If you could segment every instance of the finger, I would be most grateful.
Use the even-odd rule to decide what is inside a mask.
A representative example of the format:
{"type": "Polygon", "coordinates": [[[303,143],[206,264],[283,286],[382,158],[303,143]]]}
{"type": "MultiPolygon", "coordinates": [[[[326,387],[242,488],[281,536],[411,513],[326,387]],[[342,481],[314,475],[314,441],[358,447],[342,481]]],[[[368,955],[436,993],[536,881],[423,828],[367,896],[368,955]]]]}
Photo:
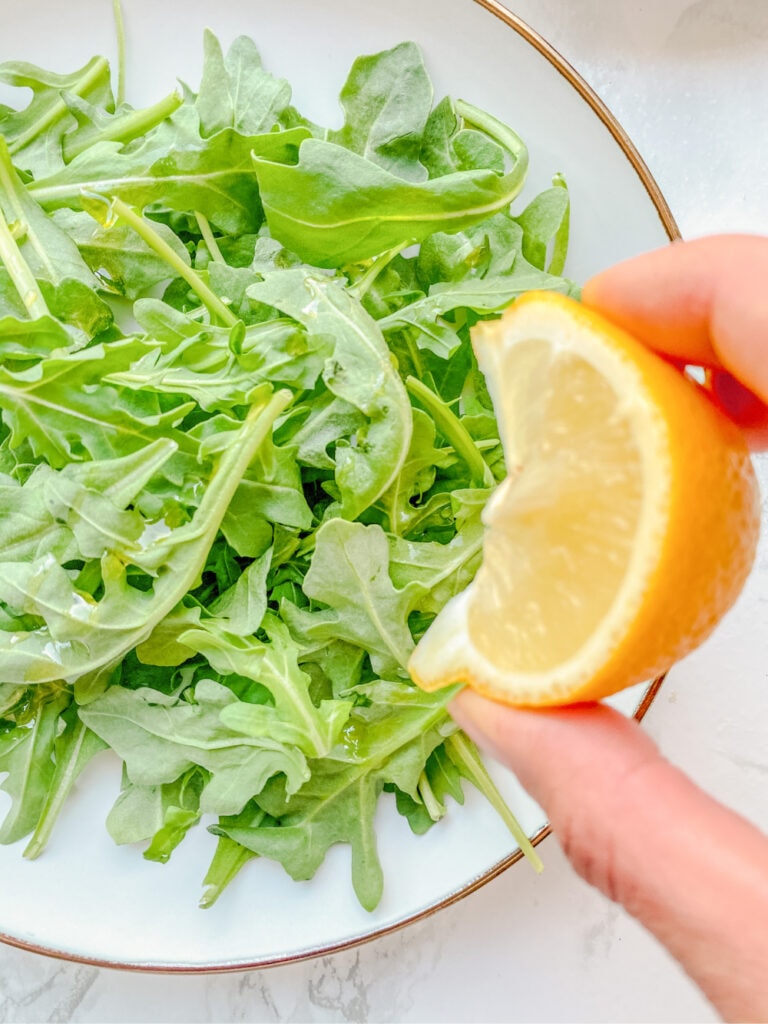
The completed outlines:
{"type": "Polygon", "coordinates": [[[723,1014],[731,1019],[768,1019],[768,988],[765,981],[765,965],[768,961],[768,840],[758,830],[705,795],[660,755],[656,747],[634,722],[604,706],[593,705],[543,711],[519,710],[500,706],[466,690],[451,705],[452,714],[474,740],[517,773],[522,784],[546,810],[555,833],[578,873],[610,898],[620,902],[664,943],[723,1014]]]}
{"type": "Polygon", "coordinates": [[[745,235],[724,235],[682,242],[627,260],[597,275],[584,285],[582,301],[624,327],[655,350],[691,364],[723,368],[768,404],[768,238],[745,235]]]}

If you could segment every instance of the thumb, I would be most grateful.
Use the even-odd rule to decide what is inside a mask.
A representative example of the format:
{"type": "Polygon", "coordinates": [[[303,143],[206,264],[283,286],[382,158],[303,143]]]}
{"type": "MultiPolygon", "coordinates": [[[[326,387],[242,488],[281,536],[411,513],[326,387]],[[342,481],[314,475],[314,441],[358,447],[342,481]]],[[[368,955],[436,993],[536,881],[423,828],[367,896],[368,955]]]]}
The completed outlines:
{"type": "Polygon", "coordinates": [[[744,820],[711,799],[661,756],[653,742],[635,723],[604,705],[584,705],[558,709],[536,710],[503,708],[466,689],[451,704],[451,714],[475,741],[516,773],[524,787],[546,809],[554,832],[577,872],[611,899],[619,902],[667,947],[722,1014],[729,1019],[768,1021],[768,838],[744,820]]]}

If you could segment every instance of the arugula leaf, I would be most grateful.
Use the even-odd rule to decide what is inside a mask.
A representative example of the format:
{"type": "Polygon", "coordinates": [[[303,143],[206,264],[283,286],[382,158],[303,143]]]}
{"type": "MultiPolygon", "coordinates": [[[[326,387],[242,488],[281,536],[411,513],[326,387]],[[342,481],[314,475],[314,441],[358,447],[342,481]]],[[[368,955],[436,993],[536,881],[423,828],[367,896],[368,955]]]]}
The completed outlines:
{"type": "Polygon", "coordinates": [[[336,267],[363,260],[387,250],[417,242],[431,234],[437,222],[446,230],[459,230],[476,223],[495,212],[506,209],[519,192],[524,180],[523,158],[506,174],[483,170],[459,171],[422,182],[408,182],[360,156],[321,139],[307,138],[300,146],[298,163],[287,163],[262,155],[253,155],[262,203],[271,234],[310,264],[320,267],[336,267]]]}
{"type": "Polygon", "coordinates": [[[327,610],[306,612],[286,604],[282,611],[290,626],[306,643],[315,644],[332,639],[341,639],[364,648],[370,656],[375,671],[379,673],[404,672],[413,644],[407,620],[417,595],[410,583],[398,591],[389,576],[389,549],[386,535],[380,527],[333,519],[323,524],[316,534],[315,549],[302,587],[306,596],[327,606],[327,610]]]}
{"type": "MultiPolygon", "coordinates": [[[[68,234],[77,247],[83,259],[93,273],[100,290],[134,299],[173,276],[167,264],[129,227],[121,225],[106,229],[95,223],[93,218],[86,213],[61,208],[53,214],[52,219],[57,226],[68,234]]],[[[179,260],[189,263],[190,259],[186,248],[176,234],[164,224],[156,224],[155,229],[174,251],[179,260]]]]}
{"type": "Polygon", "coordinates": [[[262,220],[257,181],[253,170],[252,155],[257,154],[268,160],[291,160],[308,133],[305,128],[297,128],[245,137],[232,129],[224,129],[199,146],[158,154],[154,140],[145,147],[127,152],[117,143],[101,142],[88,149],[62,169],[28,187],[29,194],[49,212],[65,207],[79,209],[81,194],[88,193],[116,197],[131,205],[143,208],[151,204],[166,210],[200,212],[216,227],[233,234],[258,230],[262,220]]]}
{"type": "Polygon", "coordinates": [[[222,591],[209,607],[218,620],[223,621],[225,631],[235,635],[244,637],[254,634],[262,624],[268,603],[267,580],[271,562],[272,549],[270,548],[249,564],[231,587],[222,591]]]}
{"type": "Polygon", "coordinates": [[[385,343],[375,323],[338,283],[297,269],[266,275],[263,283],[251,287],[247,292],[252,299],[272,306],[298,320],[310,336],[334,340],[333,354],[326,363],[322,376],[329,391],[364,414],[368,420],[367,427],[356,432],[355,442],[342,445],[337,438],[335,458],[335,478],[340,494],[342,515],[354,519],[386,490],[398,473],[409,446],[412,427],[410,405],[385,343]]]}
{"type": "Polygon", "coordinates": [[[172,782],[153,786],[141,786],[133,784],[124,772],[120,795],[110,811],[106,821],[108,832],[117,845],[149,841],[144,853],[146,859],[165,863],[188,832],[201,819],[200,802],[201,793],[206,781],[205,773],[193,766],[172,782]]]}
{"type": "Polygon", "coordinates": [[[34,320],[26,320],[11,316],[6,316],[0,319],[0,362],[20,368],[52,354],[59,349],[70,349],[74,348],[72,336],[63,324],[52,316],[47,315],[34,320]]]}
{"type": "Polygon", "coordinates": [[[329,140],[362,156],[398,177],[413,181],[426,179],[426,171],[419,159],[423,134],[432,105],[433,91],[421,52],[415,44],[406,42],[380,54],[357,58],[339,96],[346,116],[341,130],[329,133],[329,140]]]}
{"type": "MultiPolygon", "coordinates": [[[[188,524],[150,538],[145,545],[133,538],[117,535],[131,550],[131,560],[154,575],[152,589],[147,592],[131,587],[124,560],[112,548],[100,556],[104,594],[98,601],[79,591],[66,572],[49,553],[30,562],[0,562],[0,600],[25,614],[42,617],[47,625],[33,629],[16,631],[0,641],[0,653],[8,681],[72,680],[117,661],[145,639],[193,586],[231,498],[242,475],[282,407],[286,404],[287,396],[278,393],[264,409],[253,409],[243,427],[237,443],[224,455],[197,510],[188,524]]],[[[76,517],[85,522],[83,510],[76,510],[76,517]]]]}
{"type": "Polygon", "coordinates": [[[406,792],[415,791],[427,757],[442,740],[439,727],[445,716],[442,694],[439,704],[425,695],[416,696],[410,688],[390,686],[386,712],[370,721],[354,715],[345,734],[345,744],[333,756],[312,764],[311,778],[297,793],[286,800],[283,787],[275,783],[258,798],[259,806],[279,819],[279,826],[218,825],[214,830],[255,853],[279,860],[293,879],[311,879],[331,845],[342,842],[350,844],[352,852],[352,881],[357,896],[364,908],[373,910],[382,896],[383,874],[376,847],[374,816],[377,802],[385,783],[393,783],[406,792]]]}
{"type": "Polygon", "coordinates": [[[112,320],[112,311],[95,293],[97,280],[80,255],[72,239],[45,215],[22,184],[12,164],[10,150],[0,134],[0,220],[14,222],[19,236],[16,261],[6,240],[0,248],[9,270],[20,261],[24,261],[24,269],[40,284],[42,295],[27,296],[17,272],[15,282],[25,303],[33,314],[44,315],[49,309],[65,321],[84,331],[89,337],[109,327],[112,320]]]}
{"type": "Polygon", "coordinates": [[[94,756],[106,747],[105,743],[83,724],[78,717],[76,709],[72,705],[65,711],[66,721],[64,730],[54,741],[54,751],[55,766],[48,791],[34,831],[24,851],[24,856],[32,860],[40,855],[45,848],[58,816],[62,809],[81,772],[94,756]]]}
{"type": "MultiPolygon", "coordinates": [[[[455,102],[449,97],[445,97],[432,111],[425,127],[420,158],[431,177],[438,177],[458,171],[491,168],[502,174],[505,166],[504,133],[499,138],[493,131],[487,132],[489,124],[486,120],[486,116],[461,101],[455,102]],[[477,127],[472,126],[472,112],[480,115],[477,127]]],[[[512,153],[517,150],[518,143],[512,139],[512,153]]]]}
{"type": "Polygon", "coordinates": [[[515,220],[523,229],[523,255],[533,265],[554,275],[562,274],[567,253],[569,232],[570,204],[566,184],[561,175],[554,178],[554,187],[538,195],[515,220]]]}
{"type": "Polygon", "coordinates": [[[209,137],[226,128],[230,128],[247,137],[271,131],[279,122],[290,102],[291,89],[287,81],[275,78],[264,70],[258,50],[250,38],[241,36],[234,40],[225,58],[218,39],[207,29],[204,35],[204,64],[202,82],[195,103],[200,119],[201,135],[209,137]]]}
{"type": "MultiPolygon", "coordinates": [[[[219,834],[215,852],[203,882],[204,889],[199,904],[200,908],[207,909],[214,905],[224,890],[248,862],[257,855],[223,834],[219,834]]],[[[220,817],[218,826],[214,826],[210,831],[218,830],[222,831],[229,827],[255,827],[264,822],[267,817],[265,812],[252,800],[239,815],[220,817]]]]}
{"type": "Polygon", "coordinates": [[[150,107],[142,110],[126,109],[121,103],[119,110],[113,111],[92,103],[72,93],[64,93],[62,98],[78,125],[64,137],[62,150],[65,164],[98,142],[105,141],[119,142],[124,145],[140,138],[150,132],[166,118],[171,116],[182,103],[182,96],[177,92],[173,92],[150,107]]]}
{"type": "Polygon", "coordinates": [[[432,486],[435,480],[437,467],[445,467],[454,461],[453,451],[435,448],[437,431],[435,422],[430,416],[415,407],[412,412],[413,422],[413,432],[408,453],[397,479],[377,503],[385,510],[390,531],[395,534],[406,532],[416,512],[413,501],[420,499],[432,486]]]}
{"type": "Polygon", "coordinates": [[[144,852],[144,859],[166,863],[173,851],[185,837],[189,830],[197,824],[201,818],[200,797],[205,781],[200,771],[192,769],[173,785],[174,792],[171,798],[166,792],[161,823],[144,852]]]}
{"type": "MultiPolygon", "coordinates": [[[[429,335],[422,325],[431,325],[447,313],[459,309],[466,309],[481,313],[499,312],[505,308],[517,297],[527,291],[546,289],[569,293],[570,284],[561,278],[525,268],[522,273],[451,283],[438,283],[432,286],[428,296],[411,304],[379,321],[380,329],[387,331],[395,327],[410,326],[418,327],[429,339],[429,335]]],[[[453,349],[446,352],[441,348],[436,354],[449,358],[453,353],[453,349]]],[[[429,347],[428,341],[424,341],[425,347],[429,347]]]]}
{"type": "Polygon", "coordinates": [[[464,795],[461,783],[461,773],[448,754],[445,743],[434,749],[427,759],[418,784],[416,797],[395,788],[397,810],[407,819],[412,831],[418,835],[425,833],[448,812],[445,797],[450,796],[459,804],[464,804],[464,795]]]}
{"type": "Polygon", "coordinates": [[[0,107],[0,133],[8,143],[12,155],[24,166],[44,173],[56,168],[63,162],[61,146],[64,134],[73,127],[64,95],[87,97],[108,109],[112,105],[109,66],[104,57],[95,57],[83,67],[69,74],[58,74],[24,62],[16,61],[0,64],[0,81],[8,85],[31,89],[33,98],[24,110],[16,111],[0,107]]]}
{"type": "Polygon", "coordinates": [[[69,702],[67,695],[59,690],[47,701],[39,701],[38,710],[31,724],[25,727],[16,726],[12,731],[0,737],[0,771],[8,773],[0,787],[11,796],[12,805],[0,828],[0,842],[5,844],[14,842],[28,834],[37,824],[44,809],[48,791],[54,776],[53,752],[59,715],[69,702]]]}
{"type": "Polygon", "coordinates": [[[351,708],[351,703],[341,700],[321,701],[319,707],[315,707],[310,696],[307,676],[297,664],[300,650],[283,623],[276,616],[268,615],[263,622],[263,629],[267,637],[267,643],[250,638],[227,635],[211,620],[201,622],[202,629],[185,633],[181,640],[198,653],[203,654],[214,669],[223,675],[233,674],[254,680],[267,688],[272,696],[275,707],[241,703],[226,706],[221,713],[221,721],[235,730],[256,738],[268,738],[291,744],[309,757],[325,756],[337,740],[351,708]]]}
{"type": "Polygon", "coordinates": [[[105,373],[130,365],[142,352],[140,345],[131,339],[108,346],[96,345],[74,352],[56,351],[29,368],[0,367],[0,406],[14,445],[26,438],[37,456],[56,468],[89,458],[111,458],[129,454],[154,441],[158,435],[171,434],[179,445],[184,444],[183,436],[173,430],[190,408],[181,403],[166,409],[149,393],[140,393],[102,383],[105,373]]]}
{"type": "Polygon", "coordinates": [[[154,689],[129,690],[122,687],[112,687],[80,710],[81,719],[123,759],[130,782],[141,787],[160,786],[174,782],[196,765],[210,773],[200,796],[200,810],[206,813],[237,814],[254,794],[260,793],[269,778],[279,773],[285,777],[288,792],[295,792],[307,779],[309,774],[304,754],[280,740],[267,736],[252,737],[222,721],[223,709],[241,703],[229,688],[211,679],[202,679],[195,686],[195,703],[180,701],[175,696],[165,697],[154,689]]]}

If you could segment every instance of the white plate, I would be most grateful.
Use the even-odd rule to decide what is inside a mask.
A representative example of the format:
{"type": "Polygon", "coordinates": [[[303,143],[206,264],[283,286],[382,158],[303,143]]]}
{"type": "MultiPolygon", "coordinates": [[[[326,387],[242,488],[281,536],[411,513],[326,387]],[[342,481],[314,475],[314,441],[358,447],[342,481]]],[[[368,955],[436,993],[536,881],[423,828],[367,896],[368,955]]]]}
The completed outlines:
{"type": "MultiPolygon", "coordinates": [[[[3,897],[0,907],[0,939],[45,953],[107,965],[166,970],[209,970],[273,964],[326,952],[379,935],[454,901],[516,860],[516,848],[497,816],[475,792],[425,836],[415,838],[387,800],[381,802],[377,831],[386,880],[383,901],[373,914],[360,909],[352,892],[347,849],[336,846],[312,882],[293,883],[274,862],[253,860],[211,911],[196,907],[213,842],[202,827],[188,837],[165,866],[143,860],[139,849],[113,846],[103,821],[120,787],[119,765],[108,755],[100,755],[90,766],[61,817],[45,855],[33,863],[22,859],[23,843],[0,849],[3,897]]],[[[207,25],[227,44],[239,33],[255,37],[267,68],[290,79],[297,107],[320,123],[339,124],[338,92],[353,58],[411,38],[422,45],[438,93],[461,97],[508,121],[529,144],[532,160],[527,196],[547,186],[556,171],[565,174],[572,194],[572,244],[567,273],[578,281],[619,259],[665,243],[677,232],[661,195],[623,132],[565,62],[491,0],[390,0],[384,5],[351,0],[215,0],[186,0],[182,9],[162,0],[123,0],[128,48],[127,95],[137,107],[169,92],[178,76],[194,86],[199,82],[202,32],[207,25]]],[[[115,58],[111,5],[104,0],[73,0],[54,6],[47,0],[27,0],[4,11],[0,60],[23,59],[65,71],[99,52],[115,58]]],[[[496,770],[497,783],[531,837],[541,836],[547,820],[506,771],[496,770]]],[[[647,687],[624,693],[616,703],[628,715],[636,712],[647,687]]]]}

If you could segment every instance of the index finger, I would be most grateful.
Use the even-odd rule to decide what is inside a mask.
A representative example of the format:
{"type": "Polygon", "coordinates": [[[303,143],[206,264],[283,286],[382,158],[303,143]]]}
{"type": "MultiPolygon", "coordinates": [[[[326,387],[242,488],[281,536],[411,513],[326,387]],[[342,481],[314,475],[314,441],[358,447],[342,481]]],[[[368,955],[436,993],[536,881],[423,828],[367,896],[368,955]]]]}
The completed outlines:
{"type": "Polygon", "coordinates": [[[763,402],[768,404],[768,238],[746,235],[720,235],[672,245],[625,261],[597,275],[583,286],[583,303],[599,311],[657,351],[680,362],[725,370],[763,402]]]}

